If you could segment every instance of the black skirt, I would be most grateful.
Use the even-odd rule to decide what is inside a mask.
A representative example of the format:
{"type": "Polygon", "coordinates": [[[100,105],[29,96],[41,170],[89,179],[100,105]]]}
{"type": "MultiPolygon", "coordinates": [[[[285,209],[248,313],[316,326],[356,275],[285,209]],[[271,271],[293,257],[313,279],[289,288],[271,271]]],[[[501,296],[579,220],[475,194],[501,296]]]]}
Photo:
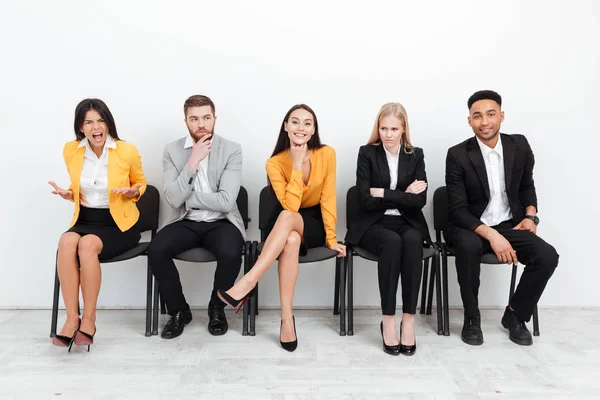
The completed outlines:
{"type": "MultiPolygon", "coordinates": [[[[302,218],[304,223],[304,229],[299,256],[306,256],[308,249],[324,246],[326,245],[326,237],[324,225],[323,223],[320,203],[314,206],[305,208],[300,208],[298,211],[302,218]]],[[[284,210],[280,203],[278,202],[271,216],[265,229],[268,236],[273,228],[280,213],[284,210]]]]}
{"type": "Polygon", "coordinates": [[[138,244],[141,237],[139,230],[133,227],[124,232],[119,229],[111,215],[109,209],[91,208],[80,206],[78,219],[74,226],[70,228],[67,232],[73,232],[83,236],[90,234],[98,236],[104,245],[99,256],[100,261],[108,260],[134,247],[138,244]]]}

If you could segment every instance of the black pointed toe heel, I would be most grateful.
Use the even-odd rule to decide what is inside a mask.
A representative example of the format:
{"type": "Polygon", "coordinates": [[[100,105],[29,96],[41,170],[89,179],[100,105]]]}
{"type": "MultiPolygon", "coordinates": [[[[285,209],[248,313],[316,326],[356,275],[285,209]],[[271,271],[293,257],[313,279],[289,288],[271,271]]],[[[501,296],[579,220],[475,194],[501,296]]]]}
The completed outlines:
{"type": "MultiPolygon", "coordinates": [[[[294,333],[296,337],[296,340],[289,342],[284,342],[280,339],[280,343],[283,349],[288,350],[286,351],[292,352],[296,350],[298,343],[296,330],[295,323],[295,317],[293,317],[294,329],[294,333]]],[[[281,326],[280,328],[280,336],[281,338],[281,326]]],[[[282,326],[282,321],[281,324],[282,326]]]]}
{"type": "Polygon", "coordinates": [[[71,337],[66,336],[62,335],[55,335],[52,339],[52,344],[59,347],[68,347],[68,352],[70,352],[81,323],[81,319],[79,319],[79,323],[78,327],[75,331],[71,337]]]}
{"type": "Polygon", "coordinates": [[[77,331],[74,341],[76,345],[85,346],[87,345],[87,349],[88,353],[90,351],[90,347],[93,343],[95,334],[97,330],[95,326],[94,328],[94,333],[92,334],[91,335],[80,330],[77,331]]]}
{"type": "Polygon", "coordinates": [[[244,296],[240,300],[235,299],[225,292],[219,289],[217,291],[219,298],[228,305],[234,308],[237,314],[241,308],[254,294],[256,287],[251,290],[244,296]]]}

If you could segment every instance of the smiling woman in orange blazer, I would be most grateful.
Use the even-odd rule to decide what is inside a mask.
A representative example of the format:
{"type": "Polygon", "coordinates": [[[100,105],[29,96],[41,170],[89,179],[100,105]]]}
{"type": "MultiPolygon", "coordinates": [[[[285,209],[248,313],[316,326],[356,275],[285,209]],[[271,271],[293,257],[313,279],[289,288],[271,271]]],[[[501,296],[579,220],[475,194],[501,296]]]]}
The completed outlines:
{"type": "Polygon", "coordinates": [[[111,258],[137,245],[141,234],[134,226],[140,215],[135,203],[145,191],[146,183],[140,156],[136,147],[119,139],[113,117],[105,103],[97,99],[84,99],[76,108],[74,126],[76,140],[66,144],[62,153],[72,182],[66,191],[53,182],[48,182],[55,188],[52,193],[74,202],[75,208],[69,230],[62,235],[58,247],[58,273],[67,314],[66,321],[60,333],[52,339],[53,344],[71,349],[72,344],[91,346],[96,330],[96,305],[101,283],[100,261],[111,258]],[[78,317],[79,286],[81,286],[84,308],[82,319],[78,317]]]}

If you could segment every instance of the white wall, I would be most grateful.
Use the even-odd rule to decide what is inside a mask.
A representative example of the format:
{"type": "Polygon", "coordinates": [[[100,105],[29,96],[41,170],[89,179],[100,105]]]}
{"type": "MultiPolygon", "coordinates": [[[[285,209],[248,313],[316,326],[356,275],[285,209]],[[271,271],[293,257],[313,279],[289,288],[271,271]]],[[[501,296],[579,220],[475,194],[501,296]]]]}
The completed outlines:
{"type": "MultiPolygon", "coordinates": [[[[0,307],[51,307],[55,247],[72,216],[72,205],[50,194],[49,179],[68,186],[68,178],[61,154],[64,143],[73,139],[72,119],[75,105],[86,96],[105,99],[115,117],[121,137],[139,146],[148,182],[162,188],[161,160],[163,145],[186,134],[182,111],[183,102],[190,94],[207,94],[217,103],[217,133],[241,143],[244,151],[243,184],[249,190],[251,216],[250,239],[258,239],[258,193],[266,182],[264,165],[272,150],[284,113],[295,103],[304,102],[316,109],[323,141],[338,150],[338,239],[345,237],[345,192],[354,182],[357,149],[367,141],[377,111],[384,102],[401,101],[408,110],[414,144],[424,148],[430,188],[429,201],[424,210],[432,230],[432,190],[444,184],[444,161],[447,148],[473,135],[466,122],[468,95],[485,87],[499,91],[505,100],[504,132],[526,134],[536,155],[535,174],[541,222],[539,233],[559,250],[561,262],[540,303],[547,306],[600,306],[600,270],[594,256],[600,220],[596,203],[597,181],[592,171],[597,161],[600,87],[597,80],[600,27],[597,1],[540,1],[518,2],[440,1],[332,2],[159,1],[52,2],[40,1],[4,2],[1,6],[0,45],[1,181],[2,239],[0,243],[0,307]]],[[[143,307],[145,291],[145,258],[124,263],[105,265],[99,307],[143,307]]],[[[333,269],[330,263],[302,265],[295,300],[296,306],[330,306],[332,302],[333,269]]],[[[186,296],[193,306],[207,305],[214,267],[179,263],[186,296]]],[[[509,268],[484,266],[480,299],[482,306],[504,306],[508,292],[509,268]]],[[[355,302],[358,307],[379,305],[375,263],[355,261],[355,302]]],[[[277,274],[273,267],[261,281],[261,303],[266,306],[278,306],[277,274]]],[[[453,261],[450,265],[450,305],[461,305],[453,261]]]]}

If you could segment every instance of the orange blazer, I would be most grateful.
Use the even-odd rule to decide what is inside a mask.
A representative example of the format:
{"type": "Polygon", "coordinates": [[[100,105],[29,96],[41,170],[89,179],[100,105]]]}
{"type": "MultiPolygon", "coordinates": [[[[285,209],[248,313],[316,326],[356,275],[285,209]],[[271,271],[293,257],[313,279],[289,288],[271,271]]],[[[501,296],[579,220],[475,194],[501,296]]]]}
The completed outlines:
{"type": "MultiPolygon", "coordinates": [[[[141,156],[135,146],[124,141],[118,140],[115,148],[108,148],[108,173],[109,207],[110,212],[119,229],[124,232],[131,228],[139,220],[139,212],[135,203],[146,190],[146,180],[142,168],[141,156]],[[139,188],[140,196],[129,199],[120,194],[109,193],[112,189],[124,187],[132,187],[138,184],[143,185],[139,188]]],[[[70,227],[74,225],[78,218],[80,207],[79,199],[80,195],[80,179],[86,147],[78,147],[81,141],[72,141],[65,144],[63,154],[71,182],[70,188],[73,192],[73,200],[75,204],[74,214],[70,227]]]]}

